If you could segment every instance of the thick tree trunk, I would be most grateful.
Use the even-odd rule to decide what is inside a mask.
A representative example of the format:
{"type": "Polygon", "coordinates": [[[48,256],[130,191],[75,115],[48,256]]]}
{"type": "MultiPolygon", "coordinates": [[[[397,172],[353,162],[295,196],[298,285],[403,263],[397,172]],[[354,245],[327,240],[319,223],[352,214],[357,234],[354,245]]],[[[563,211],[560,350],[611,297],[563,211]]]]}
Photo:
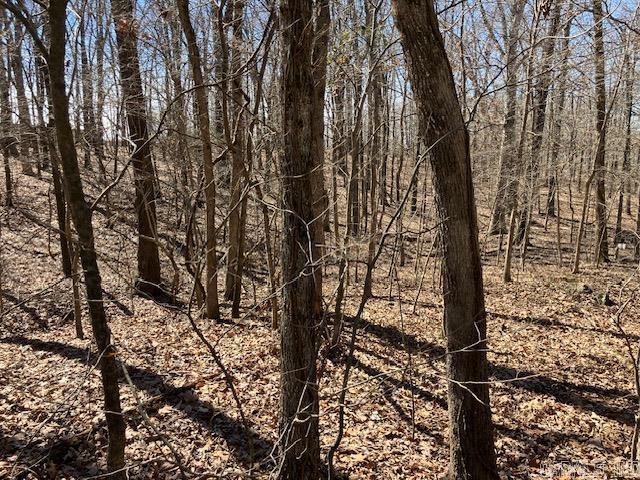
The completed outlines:
{"type": "Polygon", "coordinates": [[[109,438],[107,465],[112,479],[123,480],[127,477],[124,471],[125,426],[121,407],[118,380],[118,369],[115,349],[111,342],[111,336],[106,317],[102,295],[101,279],[97,261],[92,224],[92,213],[85,199],[72,130],[69,120],[68,100],[65,88],[65,25],[67,17],[66,0],[51,0],[49,7],[50,40],[49,67],[52,100],[57,138],[71,213],[78,236],[80,257],[84,274],[86,292],[93,333],[100,356],[100,367],[104,392],[104,402],[109,438]]]}
{"type": "Polygon", "coordinates": [[[310,227],[315,217],[312,196],[312,172],[315,166],[313,147],[313,95],[314,91],[312,57],[312,0],[282,0],[281,13],[283,29],[283,58],[282,91],[284,146],[282,165],[284,232],[282,257],[284,293],[284,306],[281,327],[281,395],[280,399],[281,463],[278,476],[282,479],[301,480],[318,478],[320,458],[318,414],[319,410],[318,390],[316,376],[317,330],[321,317],[314,307],[319,304],[313,275],[318,254],[317,245],[309,241],[310,227]]]}
{"type": "Polygon", "coordinates": [[[484,304],[483,283],[478,240],[476,211],[471,173],[468,135],[457,98],[451,70],[445,50],[432,0],[393,0],[397,27],[400,31],[413,89],[418,107],[419,123],[426,142],[431,148],[431,160],[444,256],[443,266],[444,324],[447,337],[447,371],[449,379],[448,395],[450,430],[450,457],[449,478],[453,480],[498,479],[488,384],[488,367],[486,355],[486,314],[484,304]]]}
{"type": "Polygon", "coordinates": [[[157,227],[155,200],[156,196],[154,175],[148,134],[146,104],[142,88],[142,84],[137,46],[137,30],[134,15],[134,0],[112,0],[111,9],[115,27],[121,85],[129,134],[135,146],[132,154],[136,194],[135,203],[138,222],[138,279],[135,287],[143,293],[154,296],[160,294],[161,273],[158,247],[156,239],[157,227]]]}
{"type": "Polygon", "coordinates": [[[190,17],[188,0],[177,0],[179,14],[182,27],[186,40],[188,51],[188,56],[194,82],[199,132],[203,150],[203,159],[205,179],[206,235],[206,317],[212,319],[220,319],[220,314],[218,301],[217,280],[216,234],[215,215],[215,180],[210,128],[208,93],[205,87],[202,71],[200,51],[196,41],[196,35],[192,25],[190,17]]]}

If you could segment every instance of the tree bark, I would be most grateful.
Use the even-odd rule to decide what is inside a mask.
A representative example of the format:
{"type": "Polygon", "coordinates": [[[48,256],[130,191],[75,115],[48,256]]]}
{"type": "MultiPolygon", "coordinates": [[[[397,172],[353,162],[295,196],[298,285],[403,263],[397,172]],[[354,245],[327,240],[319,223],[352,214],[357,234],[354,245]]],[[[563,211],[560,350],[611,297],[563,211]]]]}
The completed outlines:
{"type": "Polygon", "coordinates": [[[243,193],[246,183],[246,169],[244,153],[245,141],[245,103],[242,80],[243,76],[239,71],[242,64],[243,20],[245,1],[241,0],[233,0],[231,7],[233,40],[231,46],[231,55],[230,70],[223,73],[231,78],[231,87],[230,96],[232,101],[230,110],[231,114],[225,121],[232,163],[231,182],[231,192],[229,206],[229,243],[227,257],[227,269],[225,281],[225,299],[230,300],[235,304],[239,302],[241,292],[244,249],[244,228],[246,213],[246,197],[243,193]]]}
{"type": "Polygon", "coordinates": [[[178,9],[181,23],[186,40],[188,52],[188,56],[194,82],[199,133],[202,144],[205,181],[206,231],[206,317],[212,319],[220,319],[220,314],[218,301],[215,209],[216,205],[215,198],[216,193],[215,188],[214,166],[210,130],[210,124],[208,94],[204,84],[200,52],[196,40],[196,35],[190,19],[189,5],[188,0],[177,0],[178,9]]]}
{"type": "Polygon", "coordinates": [[[595,259],[596,263],[609,261],[608,250],[605,184],[605,153],[607,126],[605,71],[605,65],[603,33],[603,23],[602,0],[594,0],[593,5],[594,29],[595,79],[596,99],[596,127],[598,139],[594,165],[596,188],[596,240],[595,259]]]}
{"type": "MultiPolygon", "coordinates": [[[[324,179],[325,142],[324,138],[325,122],[324,123],[327,64],[327,57],[330,23],[330,6],[328,0],[316,0],[315,25],[315,31],[312,54],[313,79],[314,83],[312,115],[312,147],[314,166],[312,177],[312,189],[315,220],[312,227],[313,235],[313,240],[319,253],[323,251],[325,232],[328,228],[329,208],[328,199],[324,179]]],[[[316,268],[315,281],[317,292],[315,299],[321,303],[313,308],[318,312],[322,312],[322,295],[323,289],[322,268],[316,268]]]]}
{"type": "Polygon", "coordinates": [[[505,59],[506,69],[506,89],[505,111],[502,137],[501,154],[496,193],[496,197],[493,208],[489,233],[494,234],[505,233],[505,217],[512,210],[517,190],[515,186],[517,182],[516,176],[518,170],[516,162],[520,161],[515,155],[517,135],[516,126],[517,107],[518,73],[520,63],[517,59],[517,49],[519,40],[520,30],[526,1],[516,0],[513,7],[513,16],[507,39],[507,51],[505,59]]]}
{"type": "Polygon", "coordinates": [[[154,175],[148,133],[146,108],[142,85],[137,45],[137,32],[133,0],[112,0],[111,9],[115,27],[121,85],[128,128],[131,140],[135,145],[132,155],[133,159],[135,186],[135,205],[138,222],[138,249],[137,256],[139,277],[136,282],[136,288],[142,293],[153,296],[160,294],[161,273],[159,255],[156,239],[157,225],[155,201],[156,197],[154,175]]]}
{"type": "Polygon", "coordinates": [[[449,380],[448,393],[450,432],[450,455],[449,478],[453,480],[498,479],[491,412],[489,404],[488,369],[486,354],[486,314],[484,304],[482,271],[478,240],[476,211],[472,183],[468,135],[457,97],[451,69],[445,50],[432,0],[393,0],[396,23],[401,35],[411,81],[418,108],[418,117],[422,136],[431,149],[431,161],[444,257],[443,265],[444,323],[447,340],[447,372],[449,380]]]}
{"type": "Polygon", "coordinates": [[[93,333],[100,356],[100,367],[104,392],[104,403],[109,439],[107,462],[108,470],[114,473],[109,477],[118,480],[123,480],[127,477],[124,471],[125,425],[120,402],[116,351],[111,342],[111,335],[104,308],[100,275],[97,260],[92,222],[92,213],[85,199],[72,130],[69,120],[68,100],[65,87],[65,29],[67,0],[51,0],[49,6],[50,45],[49,56],[49,70],[51,89],[51,99],[53,107],[58,145],[72,218],[78,235],[80,257],[84,274],[86,292],[93,333]]]}
{"type": "Polygon", "coordinates": [[[281,394],[280,398],[281,462],[278,478],[294,480],[317,479],[319,472],[319,405],[316,375],[317,328],[321,319],[313,309],[318,302],[314,278],[318,249],[314,242],[309,242],[314,216],[312,189],[312,174],[315,164],[313,148],[313,95],[314,91],[312,57],[312,0],[282,0],[281,13],[283,29],[283,60],[282,89],[284,152],[282,163],[284,234],[282,255],[284,294],[284,305],[281,326],[281,394]]]}

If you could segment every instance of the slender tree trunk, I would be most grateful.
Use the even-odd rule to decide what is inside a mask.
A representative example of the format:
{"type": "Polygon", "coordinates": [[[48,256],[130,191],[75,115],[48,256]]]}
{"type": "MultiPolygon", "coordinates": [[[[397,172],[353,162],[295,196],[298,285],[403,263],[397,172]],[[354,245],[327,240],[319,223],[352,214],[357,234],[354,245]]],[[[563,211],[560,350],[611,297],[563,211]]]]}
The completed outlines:
{"type": "Polygon", "coordinates": [[[559,27],[561,2],[556,2],[553,7],[553,11],[547,27],[547,34],[543,44],[542,63],[540,67],[540,74],[533,95],[532,110],[532,126],[531,157],[527,165],[525,176],[525,187],[522,191],[521,213],[517,237],[521,243],[522,261],[524,263],[529,240],[529,233],[534,201],[538,195],[539,190],[538,185],[539,173],[542,154],[542,144],[547,116],[547,101],[550,87],[552,82],[551,67],[555,50],[556,37],[559,27]]]}
{"type": "Polygon", "coordinates": [[[9,27],[8,31],[9,43],[9,56],[16,95],[18,111],[18,123],[20,143],[20,161],[23,174],[34,175],[30,152],[35,143],[35,138],[29,110],[29,106],[26,94],[23,69],[22,50],[21,38],[23,33],[18,25],[14,25],[13,36],[9,27]]]}
{"type": "Polygon", "coordinates": [[[96,157],[103,181],[106,181],[106,172],[104,146],[102,136],[98,133],[98,129],[94,104],[94,94],[92,70],[88,58],[85,22],[83,18],[80,24],[80,47],[83,100],[82,108],[84,129],[83,132],[85,154],[84,165],[87,168],[91,168],[91,154],[93,153],[96,157]]]}
{"type": "Polygon", "coordinates": [[[393,0],[397,27],[400,32],[417,105],[419,123],[427,145],[431,146],[431,161],[444,255],[443,267],[444,323],[447,339],[448,402],[450,429],[450,455],[449,478],[453,480],[498,480],[488,385],[488,365],[486,355],[486,314],[484,304],[482,271],[478,240],[476,210],[472,183],[468,135],[457,98],[452,74],[445,50],[432,0],[393,0]]]}
{"type": "Polygon", "coordinates": [[[607,127],[606,114],[605,59],[604,54],[602,0],[594,0],[593,5],[594,26],[595,70],[596,108],[596,126],[598,141],[594,165],[596,188],[596,248],[595,253],[596,263],[609,261],[608,249],[606,203],[605,188],[605,152],[607,127]]]}
{"type": "Polygon", "coordinates": [[[49,71],[51,87],[51,96],[58,144],[72,217],[78,236],[80,256],[84,275],[87,298],[93,333],[100,356],[100,367],[104,392],[104,402],[109,438],[107,464],[111,479],[123,480],[127,477],[124,471],[125,425],[120,402],[116,351],[111,342],[111,335],[104,308],[100,274],[97,261],[92,223],[92,213],[85,199],[72,130],[69,120],[68,100],[65,87],[65,25],[67,17],[67,0],[51,0],[49,6],[50,47],[49,56],[49,71]]]}
{"type": "Polygon", "coordinates": [[[628,53],[626,59],[627,67],[627,75],[625,89],[625,142],[622,166],[620,176],[618,206],[616,221],[615,236],[615,241],[617,244],[622,230],[622,220],[624,197],[625,189],[627,193],[627,201],[630,197],[629,184],[630,164],[632,132],[633,98],[634,79],[635,69],[635,56],[632,60],[628,53]]]}
{"type": "Polygon", "coordinates": [[[230,117],[225,121],[232,161],[229,225],[229,243],[227,257],[227,269],[225,281],[225,299],[238,303],[241,292],[244,238],[244,224],[246,213],[246,198],[243,194],[247,178],[244,152],[245,142],[245,117],[244,113],[245,103],[242,81],[243,76],[238,73],[242,63],[242,43],[244,39],[243,30],[244,0],[234,0],[231,4],[232,26],[232,35],[230,71],[226,71],[224,75],[231,75],[231,87],[230,96],[232,100],[232,108],[228,109],[231,113],[230,117]]]}
{"type": "MultiPolygon", "coordinates": [[[[564,33],[560,50],[562,57],[562,64],[560,74],[558,81],[557,104],[557,108],[554,114],[554,120],[551,133],[552,139],[551,154],[549,164],[549,171],[550,171],[548,184],[547,217],[556,215],[555,200],[557,197],[558,203],[560,198],[557,192],[558,157],[561,143],[561,128],[563,119],[562,117],[565,109],[566,97],[567,78],[569,67],[570,41],[572,21],[568,20],[564,28],[564,33]]],[[[566,16],[570,16],[571,12],[570,10],[566,16]]]]}
{"type": "Polygon", "coordinates": [[[514,3],[512,20],[507,39],[507,51],[505,59],[506,69],[506,96],[504,122],[503,126],[500,164],[495,198],[489,231],[492,234],[505,233],[505,217],[512,210],[516,194],[513,187],[513,183],[518,181],[515,177],[518,169],[516,163],[521,160],[515,154],[517,136],[516,125],[517,108],[518,72],[520,62],[517,61],[517,52],[520,30],[526,1],[518,0],[514,3]]]}
{"type": "Polygon", "coordinates": [[[51,168],[56,206],[57,220],[59,232],[59,239],[61,254],[61,261],[63,273],[67,278],[72,277],[72,265],[71,250],[66,232],[67,218],[67,205],[62,176],[60,170],[60,158],[58,152],[58,148],[55,143],[55,125],[54,110],[52,102],[52,94],[47,66],[41,57],[37,57],[36,62],[39,75],[42,81],[43,92],[47,98],[48,110],[49,113],[47,125],[44,130],[46,144],[51,168]]]}
{"type": "Polygon", "coordinates": [[[202,144],[205,181],[206,231],[206,317],[212,319],[220,319],[220,314],[218,301],[215,209],[216,205],[215,198],[215,187],[214,166],[210,130],[210,126],[208,92],[204,86],[204,81],[202,71],[200,51],[197,44],[195,32],[191,22],[188,0],[177,0],[179,14],[182,27],[186,40],[189,60],[194,81],[199,133],[202,144]]]}
{"type": "MultiPolygon", "coordinates": [[[[13,206],[14,202],[14,194],[12,176],[11,171],[10,158],[15,156],[11,128],[10,130],[11,120],[10,87],[8,76],[7,67],[2,58],[2,51],[0,48],[0,148],[3,159],[5,178],[5,205],[9,207],[13,206]]],[[[0,9],[0,13],[4,19],[4,9],[0,9]]]]}
{"type": "MultiPolygon", "coordinates": [[[[325,239],[325,230],[328,230],[329,204],[324,180],[325,148],[324,141],[325,120],[324,122],[327,64],[327,56],[330,25],[331,21],[329,0],[316,0],[315,28],[312,55],[313,78],[314,82],[312,115],[312,147],[314,166],[312,181],[313,206],[315,215],[315,220],[311,227],[313,234],[313,241],[316,245],[317,251],[322,255],[325,239]]],[[[316,268],[315,273],[315,284],[317,291],[315,299],[321,303],[315,306],[315,310],[321,312],[323,308],[322,303],[323,287],[322,268],[316,268]]]]}

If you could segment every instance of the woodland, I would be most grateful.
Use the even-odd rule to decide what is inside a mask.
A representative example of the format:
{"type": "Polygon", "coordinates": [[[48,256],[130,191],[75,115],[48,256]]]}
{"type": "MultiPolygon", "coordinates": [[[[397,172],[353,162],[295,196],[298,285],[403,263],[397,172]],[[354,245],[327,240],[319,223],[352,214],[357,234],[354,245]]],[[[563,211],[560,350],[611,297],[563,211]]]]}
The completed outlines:
{"type": "Polygon", "coordinates": [[[0,479],[438,479],[455,480],[640,478],[640,83],[640,4],[627,0],[0,0],[0,445],[0,479]]]}

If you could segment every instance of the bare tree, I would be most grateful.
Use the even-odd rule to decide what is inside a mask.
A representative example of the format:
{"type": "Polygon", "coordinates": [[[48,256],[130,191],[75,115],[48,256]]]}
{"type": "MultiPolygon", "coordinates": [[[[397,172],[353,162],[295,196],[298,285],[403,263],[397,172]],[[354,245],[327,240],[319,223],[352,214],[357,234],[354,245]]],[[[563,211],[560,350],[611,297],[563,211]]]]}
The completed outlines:
{"type": "Polygon", "coordinates": [[[216,205],[215,197],[216,193],[215,187],[214,164],[211,141],[208,94],[204,82],[202,71],[200,51],[196,41],[196,35],[190,19],[189,6],[187,0],[177,0],[178,10],[182,27],[187,43],[188,55],[194,81],[199,133],[202,144],[205,181],[206,225],[206,318],[220,319],[220,314],[218,302],[216,238],[215,211],[216,205]]]}
{"type": "Polygon", "coordinates": [[[154,176],[149,139],[145,98],[143,93],[137,44],[137,29],[134,14],[134,0],[113,0],[110,5],[115,25],[120,77],[130,139],[133,144],[132,153],[136,191],[135,202],[138,224],[138,279],[135,287],[143,293],[154,296],[160,294],[161,272],[157,241],[156,196],[154,176]]]}
{"type": "Polygon", "coordinates": [[[486,317],[481,266],[477,233],[477,224],[471,172],[468,135],[456,94],[452,73],[439,29],[437,18],[432,0],[394,0],[396,24],[401,34],[412,86],[416,98],[421,133],[430,147],[436,199],[444,254],[443,268],[444,326],[447,338],[447,359],[450,454],[449,476],[451,480],[474,479],[498,479],[488,384],[488,365],[486,355],[486,317]]]}
{"type": "Polygon", "coordinates": [[[318,247],[313,240],[314,218],[312,173],[316,164],[313,149],[313,96],[314,92],[312,54],[313,29],[309,28],[312,23],[313,0],[282,0],[281,5],[281,16],[283,31],[282,113],[284,154],[282,158],[283,210],[283,248],[282,252],[284,295],[284,305],[280,331],[281,337],[281,393],[280,402],[281,460],[278,478],[294,480],[318,478],[320,453],[319,440],[319,403],[316,377],[317,329],[321,319],[313,307],[319,303],[316,297],[318,293],[314,283],[314,272],[317,267],[318,247]]]}

